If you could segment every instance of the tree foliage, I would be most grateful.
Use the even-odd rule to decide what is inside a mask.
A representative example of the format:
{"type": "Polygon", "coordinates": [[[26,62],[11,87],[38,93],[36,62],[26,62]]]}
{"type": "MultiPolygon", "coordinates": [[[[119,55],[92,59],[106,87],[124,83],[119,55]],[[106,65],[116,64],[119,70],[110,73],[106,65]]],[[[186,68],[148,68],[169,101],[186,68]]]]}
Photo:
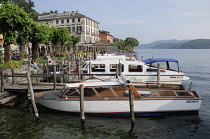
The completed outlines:
{"type": "Polygon", "coordinates": [[[26,25],[27,27],[29,23],[30,25],[29,17],[27,13],[21,8],[19,8],[17,4],[13,4],[9,2],[6,2],[2,4],[0,8],[1,12],[0,13],[0,33],[2,33],[4,37],[5,56],[5,62],[11,61],[9,56],[10,52],[10,44],[14,44],[16,43],[16,39],[18,35],[18,32],[20,32],[24,30],[26,30],[26,25]]]}
{"type": "Polygon", "coordinates": [[[50,30],[49,26],[45,25],[39,24],[36,22],[34,22],[31,27],[32,27],[30,35],[29,40],[32,44],[32,59],[36,59],[38,57],[36,57],[38,53],[37,51],[38,45],[38,44],[43,43],[49,40],[50,36],[50,30]]]}
{"type": "Polygon", "coordinates": [[[18,4],[19,8],[23,8],[24,9],[26,13],[30,14],[30,17],[34,19],[36,22],[37,20],[37,18],[39,13],[37,12],[33,9],[35,6],[34,2],[31,0],[0,0],[0,2],[9,2],[13,3],[18,4]]]}
{"type": "Polygon", "coordinates": [[[115,43],[111,45],[117,45],[119,50],[127,50],[125,51],[133,50],[134,45],[135,46],[138,46],[139,44],[138,40],[134,38],[130,37],[127,37],[124,41],[120,39],[115,39],[114,43],[115,41],[115,43]]]}
{"type": "Polygon", "coordinates": [[[126,44],[129,48],[130,46],[130,48],[132,51],[134,46],[138,46],[139,44],[138,40],[132,37],[128,37],[124,40],[125,46],[126,44]]]}

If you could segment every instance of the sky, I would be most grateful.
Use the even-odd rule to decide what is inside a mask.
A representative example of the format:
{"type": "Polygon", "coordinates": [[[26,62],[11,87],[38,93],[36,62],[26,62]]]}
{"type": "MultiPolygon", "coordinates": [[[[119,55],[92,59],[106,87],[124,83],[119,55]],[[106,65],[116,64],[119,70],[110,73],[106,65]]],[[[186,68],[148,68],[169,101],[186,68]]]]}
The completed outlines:
{"type": "Polygon", "coordinates": [[[56,10],[60,13],[66,11],[70,12],[73,11],[77,11],[82,14],[100,23],[98,29],[107,31],[116,38],[124,40],[127,37],[133,37],[137,39],[140,44],[147,44],[159,40],[166,40],[175,39],[180,40],[203,39],[210,39],[210,0],[33,0],[35,5],[34,9],[39,13],[48,12],[51,10],[55,11],[56,10]]]}

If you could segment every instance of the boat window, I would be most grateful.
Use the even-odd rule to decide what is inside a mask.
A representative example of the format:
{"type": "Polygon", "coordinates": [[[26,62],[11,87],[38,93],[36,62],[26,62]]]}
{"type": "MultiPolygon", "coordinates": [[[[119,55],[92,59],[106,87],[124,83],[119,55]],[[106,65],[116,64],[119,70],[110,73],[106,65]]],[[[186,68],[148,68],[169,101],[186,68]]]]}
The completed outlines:
{"type": "Polygon", "coordinates": [[[92,72],[105,72],[105,64],[92,64],[91,66],[92,72]]]}
{"type": "Polygon", "coordinates": [[[143,67],[141,66],[143,65],[129,65],[128,68],[129,72],[142,72],[143,67]]]}
{"type": "MultiPolygon", "coordinates": [[[[110,64],[110,72],[116,72],[117,66],[119,64],[110,64]]],[[[122,63],[122,67],[121,71],[124,72],[124,65],[122,63]]]]}
{"type": "MultiPolygon", "coordinates": [[[[157,72],[157,68],[147,68],[147,72],[157,72]]],[[[160,70],[160,72],[165,72],[165,70],[160,70]]]]}

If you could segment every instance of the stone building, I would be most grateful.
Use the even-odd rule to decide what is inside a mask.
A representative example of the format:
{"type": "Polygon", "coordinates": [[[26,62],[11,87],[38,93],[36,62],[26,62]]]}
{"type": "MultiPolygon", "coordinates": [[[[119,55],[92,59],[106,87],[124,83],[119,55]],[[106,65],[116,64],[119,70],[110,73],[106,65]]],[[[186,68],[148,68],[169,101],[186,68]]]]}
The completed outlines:
{"type": "Polygon", "coordinates": [[[99,37],[99,22],[96,21],[82,14],[78,13],[78,11],[74,12],[73,10],[72,12],[54,13],[47,15],[38,16],[38,22],[42,24],[49,24],[57,28],[61,28],[63,27],[67,28],[71,36],[72,35],[80,37],[81,41],[81,43],[98,43],[100,38],[99,37]]]}
{"type": "Polygon", "coordinates": [[[101,30],[103,31],[99,31],[100,41],[101,43],[106,44],[113,43],[113,36],[107,31],[101,30]]]}

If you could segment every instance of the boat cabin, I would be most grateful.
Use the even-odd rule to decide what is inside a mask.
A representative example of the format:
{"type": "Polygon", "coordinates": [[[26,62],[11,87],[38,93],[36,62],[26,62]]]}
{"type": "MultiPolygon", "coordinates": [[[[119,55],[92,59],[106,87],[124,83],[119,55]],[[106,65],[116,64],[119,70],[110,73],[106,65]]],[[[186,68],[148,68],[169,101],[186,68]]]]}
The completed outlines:
{"type": "Polygon", "coordinates": [[[112,59],[99,59],[88,61],[85,62],[82,67],[82,73],[97,74],[115,74],[118,68],[120,71],[126,75],[127,74],[132,75],[149,73],[154,72],[158,73],[157,72],[157,66],[154,65],[154,63],[156,63],[161,62],[161,65],[162,66],[164,65],[162,64],[163,62],[167,63],[165,65],[167,66],[161,68],[160,71],[160,72],[164,72],[169,71],[179,72],[179,68],[178,61],[174,59],[150,59],[140,62],[142,61],[129,61],[125,59],[121,58],[118,58],[116,61],[116,57],[112,59]],[[169,62],[174,62],[176,63],[178,68],[177,69],[172,69],[172,66],[171,68],[169,62]]]}

